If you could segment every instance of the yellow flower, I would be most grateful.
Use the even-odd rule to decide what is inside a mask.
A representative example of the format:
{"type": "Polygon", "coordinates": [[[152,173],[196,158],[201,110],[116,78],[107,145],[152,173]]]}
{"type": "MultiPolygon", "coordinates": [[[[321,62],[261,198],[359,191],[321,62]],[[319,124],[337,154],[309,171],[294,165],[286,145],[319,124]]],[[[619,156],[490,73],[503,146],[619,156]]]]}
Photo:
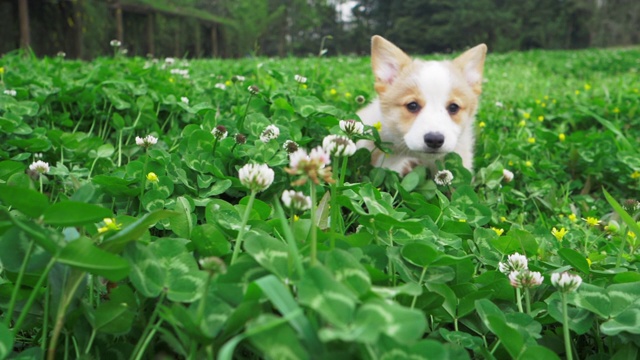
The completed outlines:
{"type": "Polygon", "coordinates": [[[514,163],[511,159],[508,163],[509,166],[514,166],[514,163]]]}
{"type": "Polygon", "coordinates": [[[4,67],[0,67],[0,75],[3,75],[5,71],[5,68],[4,67]]]}
{"type": "Polygon", "coordinates": [[[613,110],[613,112],[617,114],[620,113],[620,109],[617,107],[616,106],[613,110]]]}
{"type": "Polygon", "coordinates": [[[536,104],[540,104],[541,102],[541,100],[540,99],[536,99],[535,102],[536,104]]]}
{"type": "Polygon", "coordinates": [[[373,125],[375,129],[376,128],[379,131],[381,131],[382,125],[380,121],[377,122],[373,124],[375,125],[373,125]]]}
{"type": "Polygon", "coordinates": [[[302,86],[300,86],[304,89],[307,89],[308,88],[307,84],[302,84],[302,86]]]}
{"type": "Polygon", "coordinates": [[[546,108],[547,104],[543,102],[541,105],[541,107],[546,108]]]}
{"type": "Polygon", "coordinates": [[[330,90],[330,94],[332,95],[336,95],[337,94],[337,90],[333,88],[330,90]]]}
{"type": "Polygon", "coordinates": [[[462,223],[466,223],[468,221],[465,219],[458,219],[458,221],[462,223]]]}
{"type": "Polygon", "coordinates": [[[159,180],[158,176],[153,172],[149,172],[146,177],[148,181],[153,183],[157,183],[159,180]]]}
{"type": "Polygon", "coordinates": [[[295,222],[299,220],[301,218],[297,215],[294,215],[293,217],[293,221],[295,222]]]}
{"type": "Polygon", "coordinates": [[[544,116],[540,115],[539,117],[538,115],[538,121],[543,122],[544,120],[544,116]]]}
{"type": "Polygon", "coordinates": [[[552,101],[553,104],[556,104],[557,102],[556,98],[555,100],[554,98],[552,101]]]}
{"type": "Polygon", "coordinates": [[[583,218],[584,221],[590,226],[596,226],[600,224],[600,220],[594,217],[588,217],[585,219],[583,218]]]}
{"type": "Polygon", "coordinates": [[[176,80],[172,77],[171,77],[167,80],[171,83],[174,83],[175,81],[176,80]]]}
{"type": "Polygon", "coordinates": [[[483,128],[487,125],[486,124],[485,122],[481,122],[477,125],[481,128],[483,128]]]}
{"type": "Polygon", "coordinates": [[[567,234],[568,231],[564,228],[562,228],[559,230],[554,227],[553,228],[551,232],[551,233],[558,241],[562,241],[563,237],[567,234]]]}
{"type": "Polygon", "coordinates": [[[590,258],[586,258],[586,260],[588,264],[588,265],[590,268],[592,264],[592,260],[590,258]]]}
{"type": "Polygon", "coordinates": [[[575,95],[579,95],[580,94],[580,90],[575,90],[575,95]]]}
{"type": "Polygon", "coordinates": [[[501,222],[506,222],[507,220],[507,218],[503,216],[501,216],[500,219],[501,222]]]}
{"type": "Polygon", "coordinates": [[[500,236],[504,233],[504,229],[497,228],[495,227],[491,227],[492,230],[499,236],[500,236]]]}
{"type": "Polygon", "coordinates": [[[587,83],[583,85],[585,86],[584,87],[585,91],[589,91],[591,89],[591,85],[587,83]]]}
{"type": "Polygon", "coordinates": [[[564,133],[560,133],[558,136],[559,140],[560,141],[562,142],[566,140],[566,135],[564,133]]]}
{"type": "Polygon", "coordinates": [[[534,164],[530,161],[526,161],[525,164],[525,166],[530,167],[534,166],[532,165],[534,164]]]}
{"type": "Polygon", "coordinates": [[[348,98],[352,97],[352,94],[350,92],[346,92],[345,95],[346,98],[348,98]]]}
{"type": "Polygon", "coordinates": [[[568,215],[568,219],[573,222],[576,222],[577,221],[577,217],[576,215],[572,213],[573,214],[568,215]]]}
{"type": "Polygon", "coordinates": [[[640,171],[637,170],[635,171],[631,174],[631,177],[632,179],[636,179],[640,178],[640,171]]]}
{"type": "Polygon", "coordinates": [[[226,81],[225,82],[225,86],[231,86],[233,84],[232,81],[228,80],[226,81]]]}
{"type": "Polygon", "coordinates": [[[526,126],[526,122],[525,120],[521,120],[519,123],[520,128],[521,127],[525,127],[526,126]]]}
{"type": "Polygon", "coordinates": [[[103,221],[105,225],[97,230],[101,234],[111,230],[120,230],[122,225],[117,223],[115,218],[104,218],[103,221]]]}
{"type": "Polygon", "coordinates": [[[530,119],[530,115],[531,117],[530,113],[526,112],[524,114],[523,112],[523,117],[526,119],[530,119]]]}
{"type": "Polygon", "coordinates": [[[549,100],[549,96],[547,95],[545,95],[544,98],[544,100],[549,100]]]}
{"type": "Polygon", "coordinates": [[[531,144],[534,144],[536,141],[537,140],[533,137],[529,137],[527,141],[531,144]]]}
{"type": "Polygon", "coordinates": [[[636,238],[636,234],[634,232],[630,231],[628,231],[627,235],[629,238],[634,239],[636,238]]]}

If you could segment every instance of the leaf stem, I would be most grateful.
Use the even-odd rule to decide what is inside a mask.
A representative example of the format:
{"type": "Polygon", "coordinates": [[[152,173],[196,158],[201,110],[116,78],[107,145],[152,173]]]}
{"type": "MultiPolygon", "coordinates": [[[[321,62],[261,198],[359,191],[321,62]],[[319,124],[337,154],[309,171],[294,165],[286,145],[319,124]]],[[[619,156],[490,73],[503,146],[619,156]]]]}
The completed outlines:
{"type": "Polygon", "coordinates": [[[30,241],[26,252],[12,292],[9,304],[7,310],[5,314],[4,322],[7,328],[9,328],[17,299],[18,293],[20,289],[22,282],[23,277],[34,246],[34,242],[30,241]]]}
{"type": "Polygon", "coordinates": [[[311,226],[311,266],[315,266],[317,262],[317,245],[316,212],[317,208],[316,197],[316,188],[315,184],[312,180],[310,184],[311,210],[310,208],[311,226]]]}
{"type": "MultiPolygon", "coordinates": [[[[162,304],[164,300],[166,295],[165,291],[162,291],[146,326],[140,338],[133,351],[130,359],[139,359],[143,355],[146,348],[150,340],[149,335],[156,333],[152,329],[152,324],[155,323],[158,316],[159,309],[162,304]],[[146,339],[149,338],[149,340],[146,339]]],[[[160,319],[159,325],[162,321],[160,319]]]]}
{"type": "MultiPolygon", "coordinates": [[[[419,279],[418,285],[421,287],[422,287],[422,283],[427,270],[427,266],[424,266],[419,279]]],[[[418,295],[414,295],[411,305],[411,309],[414,309],[417,299],[418,295]]]]}
{"type": "MultiPolygon", "coordinates": [[[[49,272],[57,260],[57,257],[52,257],[43,271],[32,291],[29,297],[22,310],[20,315],[17,320],[14,327],[14,331],[19,331],[21,327],[29,312],[29,310],[35,301],[38,294],[38,290],[40,289],[48,275],[49,272]]],[[[48,292],[48,286],[47,289],[48,292]]]]}

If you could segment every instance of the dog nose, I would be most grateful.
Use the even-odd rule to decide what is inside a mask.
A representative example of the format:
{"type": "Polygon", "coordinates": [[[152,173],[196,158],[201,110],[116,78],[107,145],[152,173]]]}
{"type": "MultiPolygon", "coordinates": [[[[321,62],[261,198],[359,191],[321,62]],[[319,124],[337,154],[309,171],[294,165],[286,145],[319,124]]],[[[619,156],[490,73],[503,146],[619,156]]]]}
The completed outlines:
{"type": "Polygon", "coordinates": [[[424,141],[429,148],[436,149],[440,148],[444,144],[445,138],[443,134],[436,132],[430,132],[424,135],[424,141]]]}

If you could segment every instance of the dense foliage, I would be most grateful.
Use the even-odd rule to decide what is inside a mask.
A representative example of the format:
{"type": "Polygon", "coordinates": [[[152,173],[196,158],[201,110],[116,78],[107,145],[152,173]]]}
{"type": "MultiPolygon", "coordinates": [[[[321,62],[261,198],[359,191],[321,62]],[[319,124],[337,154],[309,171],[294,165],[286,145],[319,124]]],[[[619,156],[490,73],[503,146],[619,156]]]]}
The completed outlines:
{"type": "MultiPolygon", "coordinates": [[[[81,0],[77,1],[55,0],[41,1],[29,0],[32,47],[38,56],[53,55],[62,50],[72,57],[81,56],[88,59],[109,54],[108,41],[117,37],[114,3],[125,5],[123,13],[123,43],[130,55],[145,56],[153,49],[155,56],[196,57],[244,57],[253,55],[304,56],[317,54],[318,44],[323,37],[333,36],[326,44],[330,54],[368,54],[368,40],[372,34],[381,34],[412,53],[452,52],[484,41],[493,52],[500,52],[541,48],[548,49],[625,46],[640,43],[640,2],[631,0],[528,0],[524,1],[484,0],[245,0],[81,0]],[[211,30],[217,34],[216,45],[210,36],[211,30]],[[149,32],[155,34],[150,47],[149,32]]],[[[3,40],[0,44],[0,53],[6,53],[20,47],[17,1],[0,0],[0,21],[3,25],[3,40]]]]}
{"type": "MultiPolygon", "coordinates": [[[[333,156],[330,170],[320,165],[313,174],[310,157],[291,162],[284,143],[290,139],[307,151],[321,144],[328,134],[345,135],[339,120],[357,118],[355,112],[374,97],[368,59],[351,57],[295,59],[198,60],[153,60],[116,56],[87,63],[54,58],[36,59],[12,55],[0,60],[0,358],[112,358],[152,358],[152,354],[183,358],[355,358],[556,359],[573,355],[579,359],[634,358],[640,347],[640,297],[638,201],[640,186],[638,49],[573,51],[539,51],[488,56],[482,104],[476,124],[478,142],[474,175],[462,167],[458,156],[451,154],[442,166],[452,173],[453,180],[437,179],[420,166],[406,176],[370,167],[364,148],[347,157],[333,156]],[[513,287],[504,266],[512,261],[527,261],[533,281],[545,277],[541,285],[513,287]],[[284,190],[301,191],[287,195],[299,199],[299,211],[280,204],[284,190]],[[583,279],[577,291],[564,278],[551,280],[566,271],[583,279]]],[[[377,128],[370,127],[350,137],[377,139],[377,128]]]]}

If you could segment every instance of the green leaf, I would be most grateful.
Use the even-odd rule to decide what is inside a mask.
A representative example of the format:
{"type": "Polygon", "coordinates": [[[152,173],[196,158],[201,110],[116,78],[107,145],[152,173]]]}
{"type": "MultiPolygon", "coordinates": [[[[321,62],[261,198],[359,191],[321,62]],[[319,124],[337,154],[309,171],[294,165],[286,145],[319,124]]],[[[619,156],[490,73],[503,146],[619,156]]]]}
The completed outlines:
{"type": "Polygon", "coordinates": [[[94,328],[104,333],[116,335],[121,335],[130,331],[136,315],[135,311],[137,307],[136,298],[130,287],[125,285],[121,285],[111,291],[107,302],[102,302],[95,311],[95,323],[94,328]]]}
{"type": "Polygon", "coordinates": [[[562,248],[558,251],[558,255],[566,261],[566,262],[586,275],[589,275],[590,271],[589,265],[585,257],[576,251],[572,249],[568,248],[562,248]]]}
{"type": "Polygon", "coordinates": [[[288,359],[292,360],[299,359],[310,359],[310,353],[303,347],[291,326],[274,315],[270,314],[266,314],[260,316],[246,327],[249,341],[260,350],[261,354],[264,354],[265,358],[276,359],[288,359]]]}
{"type": "Polygon", "coordinates": [[[34,190],[26,188],[22,188],[0,184],[0,199],[6,206],[10,206],[18,210],[29,217],[36,218],[43,214],[45,210],[49,207],[49,202],[46,196],[34,190]]]}
{"type": "Polygon", "coordinates": [[[553,351],[546,347],[538,345],[534,345],[532,346],[527,346],[524,351],[518,358],[518,360],[538,360],[542,359],[549,360],[560,360],[560,357],[553,351]]]}
{"type": "Polygon", "coordinates": [[[640,238],[640,227],[637,223],[622,207],[603,187],[603,192],[606,198],[609,203],[629,228],[633,232],[640,238]]]}
{"type": "Polygon", "coordinates": [[[192,201],[191,201],[185,197],[181,196],[176,198],[175,206],[174,210],[177,215],[170,217],[170,225],[173,232],[180,237],[187,239],[191,239],[191,234],[195,221],[192,215],[193,208],[192,201]]]}
{"type": "Polygon", "coordinates": [[[269,299],[275,307],[288,321],[308,347],[309,352],[321,356],[323,353],[323,348],[317,336],[317,329],[314,328],[304,314],[304,312],[299,306],[287,288],[273,275],[269,275],[259,279],[255,282],[269,299]]]}
{"type": "Polygon", "coordinates": [[[299,296],[299,300],[301,304],[308,306],[322,315],[332,326],[341,327],[345,327],[353,318],[355,311],[357,298],[349,289],[333,278],[331,274],[323,267],[314,267],[306,271],[298,286],[299,296]]]}
{"type": "Polygon", "coordinates": [[[106,218],[112,217],[112,211],[106,208],[97,205],[71,201],[57,203],[52,205],[45,210],[43,214],[43,221],[48,224],[54,226],[77,226],[99,222],[106,218]]]}
{"type": "Polygon", "coordinates": [[[601,324],[600,329],[606,335],[614,336],[622,332],[626,332],[637,335],[640,334],[640,305],[637,305],[624,311],[619,314],[614,318],[601,324]]]}
{"type": "Polygon", "coordinates": [[[406,244],[402,247],[401,254],[406,260],[414,265],[421,267],[426,267],[435,261],[439,257],[439,252],[431,245],[425,242],[414,242],[406,244]]]}
{"type": "Polygon", "coordinates": [[[591,284],[583,283],[578,290],[573,299],[573,303],[577,306],[588,310],[603,318],[608,318],[611,311],[611,301],[607,292],[605,289],[591,284]]]}
{"type": "Polygon", "coordinates": [[[288,248],[283,242],[276,239],[265,234],[261,234],[254,232],[249,232],[246,236],[244,246],[245,250],[249,254],[262,266],[282,279],[289,278],[289,271],[288,248]]]}
{"type": "Polygon", "coordinates": [[[113,282],[121,280],[129,274],[129,263],[124,259],[101,249],[95,246],[92,240],[82,237],[67,244],[60,252],[58,258],[58,262],[83,270],[96,275],[102,276],[113,282]]]}
{"type": "Polygon", "coordinates": [[[176,215],[176,213],[168,210],[158,210],[153,212],[144,215],[144,216],[117,232],[112,236],[104,240],[100,246],[103,249],[113,253],[119,253],[128,243],[139,239],[144,233],[148,231],[149,227],[155,224],[159,221],[166,218],[176,215]]]}
{"type": "Polygon", "coordinates": [[[412,344],[423,336],[426,326],[426,320],[423,312],[415,309],[411,309],[401,306],[394,302],[386,302],[382,300],[373,298],[361,306],[358,310],[351,334],[360,334],[352,340],[358,341],[358,342],[373,343],[377,342],[382,334],[390,337],[394,340],[401,344],[412,344]]]}
{"type": "Polygon", "coordinates": [[[191,235],[191,240],[195,246],[196,249],[200,255],[205,257],[212,256],[216,256],[220,257],[230,253],[231,249],[231,244],[226,237],[215,225],[209,224],[203,224],[193,228],[191,235]]]}
{"type": "Polygon", "coordinates": [[[98,158],[107,158],[112,156],[115,151],[115,150],[112,144],[105,144],[100,146],[97,150],[96,154],[98,158]]]}
{"type": "MultiPolygon", "coordinates": [[[[573,307],[569,306],[568,308],[569,328],[580,335],[584,334],[590,330],[593,324],[594,317],[592,313],[586,309],[573,307]]],[[[562,306],[561,301],[555,299],[553,300],[549,300],[548,305],[548,309],[549,315],[559,322],[563,322],[562,306]]]]}
{"type": "Polygon", "coordinates": [[[341,249],[335,249],[326,254],[324,262],[327,268],[332,271],[336,279],[354,291],[358,296],[362,296],[369,292],[371,288],[371,280],[369,274],[366,270],[351,253],[341,249]]]}
{"type": "Polygon", "coordinates": [[[5,359],[8,355],[12,353],[13,349],[13,345],[14,341],[13,334],[6,326],[4,323],[0,323],[0,359],[5,359]]]}

